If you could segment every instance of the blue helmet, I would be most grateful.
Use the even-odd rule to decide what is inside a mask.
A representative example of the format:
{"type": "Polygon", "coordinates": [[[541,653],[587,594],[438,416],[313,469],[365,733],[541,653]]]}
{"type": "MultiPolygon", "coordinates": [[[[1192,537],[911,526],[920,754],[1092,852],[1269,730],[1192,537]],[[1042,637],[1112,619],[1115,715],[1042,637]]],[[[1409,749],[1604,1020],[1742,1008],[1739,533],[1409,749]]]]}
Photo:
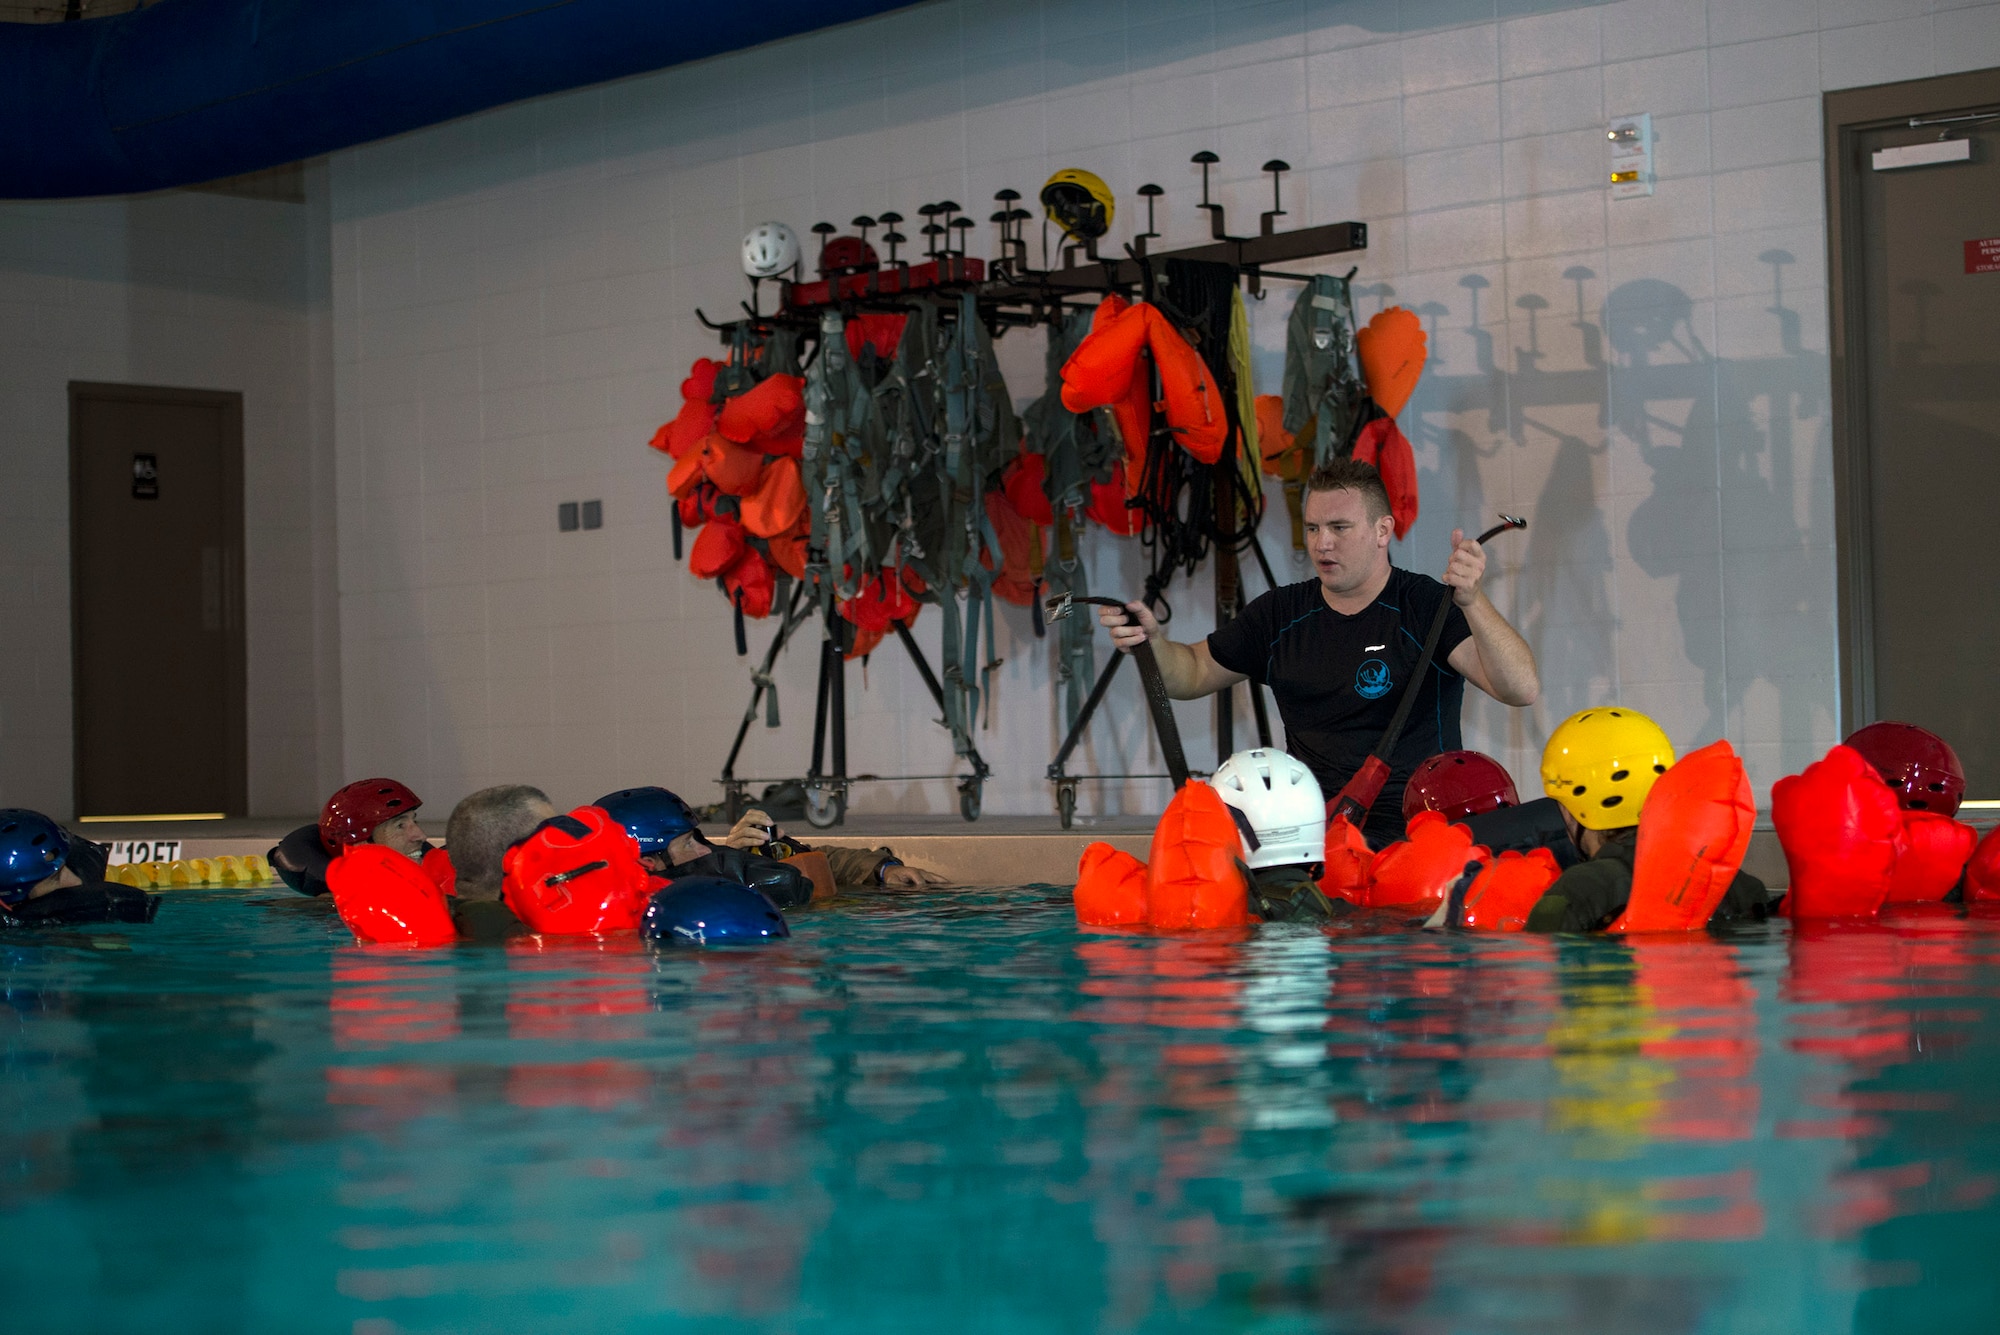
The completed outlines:
{"type": "Polygon", "coordinates": [[[756,944],[791,935],[783,915],[765,895],[740,883],[713,876],[691,876],[677,879],[653,895],[640,927],[647,938],[666,945],[687,946],[756,944]]]}
{"type": "Polygon", "coordinates": [[[638,842],[642,855],[663,853],[674,840],[699,827],[694,811],[684,800],[669,790],[655,786],[624,789],[607,795],[591,804],[605,811],[638,842]]]}
{"type": "Polygon", "coordinates": [[[0,809],[0,903],[13,904],[22,901],[34,886],[61,870],[68,858],[70,841],[65,831],[53,821],[40,813],[24,809],[0,809]]]}

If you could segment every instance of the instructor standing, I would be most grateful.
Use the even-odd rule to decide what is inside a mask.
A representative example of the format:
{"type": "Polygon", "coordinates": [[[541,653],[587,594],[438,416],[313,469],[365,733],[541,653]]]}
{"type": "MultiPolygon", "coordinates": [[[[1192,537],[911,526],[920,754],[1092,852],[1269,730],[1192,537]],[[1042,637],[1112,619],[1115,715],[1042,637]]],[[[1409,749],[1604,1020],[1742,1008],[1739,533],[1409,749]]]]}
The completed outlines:
{"type": "Polygon", "coordinates": [[[1394,526],[1386,490],[1374,466],[1342,458],[1316,469],[1309,479],[1303,507],[1305,541],[1317,578],[1265,592],[1203,642],[1189,645],[1167,640],[1157,619],[1141,603],[1128,604],[1140,623],[1128,626],[1108,607],[1099,614],[1120,651],[1151,639],[1168,695],[1181,699],[1198,698],[1251,678],[1272,689],[1284,725],[1286,749],[1309,766],[1326,794],[1338,793],[1380,742],[1416,663],[1441,598],[1453,599],[1432,667],[1421,682],[1408,723],[1390,761],[1391,777],[1366,819],[1365,836],[1377,848],[1403,835],[1402,790],[1417,765],[1435,753],[1461,748],[1460,713],[1466,679],[1500,702],[1520,708],[1534,703],[1540,689],[1534,654],[1480,588],[1487,559],[1480,545],[1457,530],[1443,582],[1391,566],[1388,551],[1394,526]]]}

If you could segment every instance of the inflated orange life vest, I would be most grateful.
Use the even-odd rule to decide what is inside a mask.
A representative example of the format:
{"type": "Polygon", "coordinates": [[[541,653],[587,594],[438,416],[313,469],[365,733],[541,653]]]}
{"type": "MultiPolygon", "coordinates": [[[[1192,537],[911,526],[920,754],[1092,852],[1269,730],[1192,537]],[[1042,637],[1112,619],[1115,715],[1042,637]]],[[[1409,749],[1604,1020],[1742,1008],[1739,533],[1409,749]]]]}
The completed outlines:
{"type": "Polygon", "coordinates": [[[1974,852],[1979,837],[1972,827],[1940,813],[1918,810],[1903,811],[1902,844],[1893,869],[1886,904],[1941,901],[1958,882],[1974,852]]]}
{"type": "Polygon", "coordinates": [[[742,498],[739,510],[741,523],[748,532],[758,537],[771,538],[790,532],[809,519],[807,498],[803,485],[799,463],[788,456],[768,460],[756,489],[742,498]]]}
{"type": "Polygon", "coordinates": [[[1234,926],[1257,921],[1249,909],[1248,874],[1242,864],[1241,838],[1234,817],[1215,789],[1203,781],[1189,781],[1172,798],[1155,829],[1147,871],[1148,923],[1157,928],[1188,929],[1234,926]]]}
{"type": "Polygon", "coordinates": [[[1343,817],[1335,817],[1328,823],[1322,876],[1317,883],[1323,893],[1363,907],[1368,904],[1369,875],[1374,856],[1361,832],[1343,817]]]}
{"type": "Polygon", "coordinates": [[[1475,843],[1469,827],[1452,823],[1440,812],[1422,811],[1408,823],[1406,839],[1392,843],[1376,854],[1371,866],[1365,906],[1381,908],[1434,904],[1449,892],[1454,882],[1472,865],[1491,862],[1491,851],[1475,843]]]}
{"type": "Polygon", "coordinates": [[[745,616],[760,620],[770,614],[775,594],[775,573],[762,554],[750,548],[723,574],[723,589],[733,604],[740,606],[745,616]]]}
{"type": "Polygon", "coordinates": [[[1407,403],[1421,375],[1427,359],[1427,340],[1418,316],[1403,307],[1388,307],[1381,311],[1356,333],[1356,349],[1369,395],[1391,418],[1399,414],[1407,403]]]}
{"type": "Polygon", "coordinates": [[[1419,513],[1418,478],[1411,445],[1391,416],[1370,421],[1357,435],[1352,454],[1353,459],[1376,466],[1389,497],[1395,537],[1400,541],[1408,533],[1419,513]]]}
{"type": "Polygon", "coordinates": [[[718,431],[713,431],[704,437],[696,453],[702,473],[723,493],[738,496],[746,495],[755,490],[763,471],[764,456],[761,452],[732,441],[718,431]]]}
{"type": "Polygon", "coordinates": [[[1147,865],[1132,855],[1103,842],[1094,842],[1086,847],[1080,860],[1074,899],[1078,922],[1093,926],[1135,926],[1147,921],[1147,865]]]}
{"type": "MultiPolygon", "coordinates": [[[[994,491],[986,495],[987,515],[1000,546],[1000,564],[991,588],[996,597],[1018,606],[1029,606],[1035,600],[1043,558],[1043,530],[1020,513],[1012,501],[1010,491],[994,491]]],[[[1048,505],[1044,498],[1042,507],[1046,512],[1048,505]]],[[[1025,456],[1040,460],[1038,455],[1025,456]]]]}
{"type": "Polygon", "coordinates": [[[509,849],[504,858],[503,898],[513,913],[537,933],[556,935],[632,930],[637,928],[646,907],[649,885],[636,841],[601,808],[583,807],[541,825],[531,836],[509,849]]]}
{"type": "MultiPolygon", "coordinates": [[[[1160,377],[1165,415],[1177,441],[1194,457],[1205,464],[1218,462],[1227,434],[1226,407],[1203,359],[1155,307],[1142,302],[1106,315],[1102,302],[1092,329],[1062,368],[1064,406],[1077,413],[1123,403],[1146,387],[1140,349],[1150,352],[1160,377]]],[[[1134,461],[1132,439],[1126,440],[1129,475],[1134,461]]],[[[1124,414],[1118,414],[1121,432],[1128,430],[1124,414]]],[[[1143,467],[1143,452],[1136,461],[1143,467]]]]}
{"type": "Polygon", "coordinates": [[[340,918],[360,940],[370,943],[434,946],[454,942],[459,938],[444,893],[418,862],[382,844],[355,844],[330,863],[325,877],[340,918]]]}
{"type": "Polygon", "coordinates": [[[1530,912],[1562,872],[1560,865],[1549,849],[1537,847],[1524,854],[1513,850],[1503,852],[1483,869],[1467,890],[1459,925],[1467,929],[1517,932],[1523,930],[1530,912]]]}
{"type": "Polygon", "coordinates": [[[1671,931],[1685,932],[1704,928],[1741,867],[1749,845],[1756,812],[1747,772],[1730,744],[1723,739],[1683,757],[1660,777],[1646,798],[1639,823],[1631,891],[1625,911],[1606,929],[1612,933],[1671,931]]]}
{"type": "Polygon", "coordinates": [[[1967,903],[2000,901],[2000,826],[1996,826],[1981,839],[1965,869],[1965,899],[1967,903]]]}
{"type": "Polygon", "coordinates": [[[717,517],[702,527],[689,550],[688,569],[696,578],[709,579],[722,575],[736,564],[747,551],[743,529],[732,519],[717,517]]]}
{"type": "Polygon", "coordinates": [[[804,378],[775,373],[745,392],[725,401],[717,417],[716,429],[723,437],[763,454],[798,456],[802,450],[805,417],[804,378]]]}
{"type": "Polygon", "coordinates": [[[1772,789],[1772,819],[1789,865],[1791,883],[1783,911],[1792,918],[1822,918],[1876,914],[1888,894],[1901,841],[1902,813],[1895,794],[1860,753],[1838,744],[1800,775],[1779,779],[1772,789]]]}
{"type": "Polygon", "coordinates": [[[444,846],[434,846],[427,850],[421,861],[421,868],[444,895],[455,898],[456,869],[444,846]]]}

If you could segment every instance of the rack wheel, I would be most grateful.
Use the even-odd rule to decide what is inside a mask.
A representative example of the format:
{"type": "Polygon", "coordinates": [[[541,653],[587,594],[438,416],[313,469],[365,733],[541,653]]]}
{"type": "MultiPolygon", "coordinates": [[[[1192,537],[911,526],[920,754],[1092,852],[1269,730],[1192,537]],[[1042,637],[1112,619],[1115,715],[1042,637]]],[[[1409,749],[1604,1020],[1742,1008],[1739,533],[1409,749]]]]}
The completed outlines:
{"type": "Polygon", "coordinates": [[[805,802],[805,814],[807,822],[814,828],[827,829],[841,824],[844,818],[845,804],[845,795],[835,790],[816,788],[807,788],[805,802]]]}
{"type": "Polygon", "coordinates": [[[981,786],[976,780],[961,785],[959,801],[959,805],[962,817],[969,822],[977,822],[981,813],[981,786]]]}
{"type": "Polygon", "coordinates": [[[1062,829],[1068,830],[1072,827],[1076,806],[1076,788],[1069,784],[1062,784],[1058,786],[1056,797],[1059,820],[1062,829]]]}

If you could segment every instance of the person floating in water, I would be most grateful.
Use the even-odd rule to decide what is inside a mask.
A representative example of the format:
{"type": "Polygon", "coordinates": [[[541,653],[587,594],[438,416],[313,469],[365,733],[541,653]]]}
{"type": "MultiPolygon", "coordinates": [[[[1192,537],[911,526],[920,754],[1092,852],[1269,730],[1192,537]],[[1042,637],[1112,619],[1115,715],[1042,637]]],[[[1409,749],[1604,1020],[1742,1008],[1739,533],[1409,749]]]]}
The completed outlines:
{"type": "MultiPolygon", "coordinates": [[[[1674,748],[1662,729],[1648,716],[1619,706],[1602,706],[1575,713],[1550,735],[1540,767],[1545,791],[1561,805],[1570,836],[1584,860],[1562,872],[1530,910],[1525,930],[1537,932],[1588,932],[1608,927],[1625,911],[1632,894],[1640,823],[1647,800],[1659,780],[1675,763],[1674,748]]],[[[1761,880],[1739,870],[1708,920],[1712,926],[1768,917],[1769,893],[1761,880]]]]}
{"type": "Polygon", "coordinates": [[[1442,581],[1395,567],[1388,558],[1394,523],[1386,489],[1374,466],[1343,458],[1312,472],[1304,502],[1304,532],[1317,578],[1268,591],[1202,642],[1183,644],[1168,640],[1153,613],[1140,603],[1127,604],[1138,624],[1128,625],[1118,608],[1099,613],[1120,652],[1150,639],[1167,692],[1174,699],[1193,699],[1250,678],[1273,689],[1289,749],[1310,767],[1324,792],[1338,793],[1378,745],[1406,689],[1417,690],[1408,725],[1391,757],[1389,781],[1369,812],[1363,835],[1377,849],[1404,836],[1400,797],[1419,762],[1462,745],[1459,719],[1466,680],[1510,707],[1533,705],[1541,689],[1534,653],[1482,590],[1487,558],[1481,544],[1457,532],[1442,581]],[[1431,668],[1421,681],[1409,682],[1434,615],[1446,598],[1452,601],[1431,668]]]}
{"type": "Polygon", "coordinates": [[[89,841],[73,838],[59,824],[41,813],[25,809],[0,809],[0,928],[109,922],[151,922],[157,912],[160,897],[127,886],[103,881],[105,849],[89,841]]]}
{"type": "Polygon", "coordinates": [[[1265,922],[1322,921],[1353,912],[1352,904],[1327,896],[1317,883],[1324,860],[1327,822],[1325,797],[1311,769],[1300,760],[1277,748],[1257,748],[1234,753],[1214,774],[1211,783],[1236,816],[1246,853],[1252,911],[1265,922]]]}
{"type": "Polygon", "coordinates": [[[420,862],[430,858],[434,878],[449,866],[442,853],[432,849],[414,813],[423,803],[412,790],[395,779],[375,778],[353,782],[339,789],[327,802],[317,822],[291,831],[266,857],[280,879],[298,893],[317,896],[327,894],[326,872],[333,859],[355,844],[381,844],[420,862]]]}

